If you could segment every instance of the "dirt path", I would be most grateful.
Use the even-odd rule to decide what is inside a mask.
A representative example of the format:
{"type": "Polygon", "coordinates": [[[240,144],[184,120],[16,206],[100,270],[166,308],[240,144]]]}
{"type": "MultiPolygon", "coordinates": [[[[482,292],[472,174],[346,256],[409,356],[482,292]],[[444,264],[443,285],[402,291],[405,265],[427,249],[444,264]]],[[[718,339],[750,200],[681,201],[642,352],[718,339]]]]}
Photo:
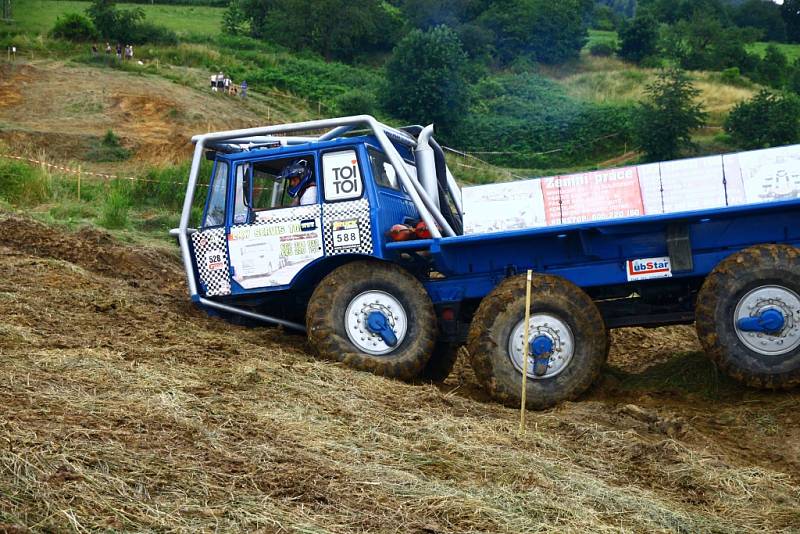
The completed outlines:
{"type": "Polygon", "coordinates": [[[201,530],[445,532],[618,531],[795,531],[800,523],[800,392],[762,393],[725,381],[699,354],[691,328],[615,331],[611,363],[601,382],[584,398],[544,413],[531,413],[526,437],[517,437],[517,412],[481,400],[463,361],[444,386],[402,384],[319,361],[306,354],[305,338],[268,328],[245,329],[207,317],[188,304],[176,250],[126,246],[97,229],[68,233],[17,215],[0,213],[0,368],[0,530],[14,526],[51,531],[101,529],[197,531],[201,530]]]}

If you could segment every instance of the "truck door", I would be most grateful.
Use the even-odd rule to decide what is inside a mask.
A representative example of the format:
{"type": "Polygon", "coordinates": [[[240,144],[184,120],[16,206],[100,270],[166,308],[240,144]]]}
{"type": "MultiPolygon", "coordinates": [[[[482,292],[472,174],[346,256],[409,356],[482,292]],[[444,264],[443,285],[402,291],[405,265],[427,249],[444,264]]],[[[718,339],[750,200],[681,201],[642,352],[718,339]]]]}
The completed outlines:
{"type": "Polygon", "coordinates": [[[300,270],[323,255],[318,175],[315,153],[276,158],[236,162],[233,177],[231,225],[227,235],[232,292],[237,293],[249,290],[289,285],[300,270]]]}

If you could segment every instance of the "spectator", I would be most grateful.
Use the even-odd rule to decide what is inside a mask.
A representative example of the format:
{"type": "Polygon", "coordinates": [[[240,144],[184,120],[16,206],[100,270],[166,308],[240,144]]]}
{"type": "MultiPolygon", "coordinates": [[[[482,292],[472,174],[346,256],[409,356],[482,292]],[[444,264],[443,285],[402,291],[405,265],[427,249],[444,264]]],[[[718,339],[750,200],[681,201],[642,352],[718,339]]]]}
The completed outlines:
{"type": "Polygon", "coordinates": [[[116,48],[116,56],[118,60],[121,60],[122,58],[122,45],[119,43],[117,43],[116,48]]]}
{"type": "Polygon", "coordinates": [[[225,76],[223,83],[224,90],[226,94],[230,94],[230,90],[231,82],[230,78],[226,77],[225,76]]]}
{"type": "Polygon", "coordinates": [[[98,54],[98,48],[96,44],[97,43],[93,44],[91,48],[92,54],[93,56],[97,56],[98,54]]]}
{"type": "Polygon", "coordinates": [[[246,80],[241,81],[240,90],[241,88],[240,97],[242,98],[246,98],[246,95],[248,86],[246,80]]]}
{"type": "Polygon", "coordinates": [[[105,49],[105,54],[110,56],[112,49],[109,42],[106,42],[105,49]]]}
{"type": "Polygon", "coordinates": [[[216,87],[216,75],[211,75],[210,78],[210,84],[211,90],[212,92],[216,92],[217,88],[216,87]]]}

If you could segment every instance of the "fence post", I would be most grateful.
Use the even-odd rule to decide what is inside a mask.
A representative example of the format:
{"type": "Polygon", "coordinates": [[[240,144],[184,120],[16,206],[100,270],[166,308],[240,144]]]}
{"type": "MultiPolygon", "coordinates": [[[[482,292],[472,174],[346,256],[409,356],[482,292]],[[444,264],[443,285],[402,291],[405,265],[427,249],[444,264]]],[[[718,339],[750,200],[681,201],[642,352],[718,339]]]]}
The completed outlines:
{"type": "Polygon", "coordinates": [[[81,199],[81,186],[82,170],[80,164],[78,167],[77,189],[77,200],[80,201],[81,199]]]}
{"type": "Polygon", "coordinates": [[[524,331],[522,371],[521,394],[520,418],[519,433],[521,437],[525,432],[526,398],[526,382],[528,365],[529,349],[530,351],[529,338],[530,332],[529,330],[531,298],[532,270],[528,269],[526,279],[526,295],[524,319],[525,320],[524,331]]]}

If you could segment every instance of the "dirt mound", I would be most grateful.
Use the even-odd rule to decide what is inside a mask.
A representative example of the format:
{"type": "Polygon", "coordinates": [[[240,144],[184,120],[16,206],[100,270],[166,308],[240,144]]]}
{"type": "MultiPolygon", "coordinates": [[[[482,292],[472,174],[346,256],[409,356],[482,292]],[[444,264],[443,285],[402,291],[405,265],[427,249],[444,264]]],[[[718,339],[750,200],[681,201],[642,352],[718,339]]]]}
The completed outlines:
{"type": "Polygon", "coordinates": [[[178,293],[184,278],[176,253],[148,248],[138,249],[120,244],[104,231],[89,227],[82,228],[76,234],[54,228],[28,218],[0,212],[0,225],[4,230],[0,240],[0,245],[37,257],[67,261],[94,273],[124,280],[133,287],[148,286],[164,291],[178,293]]]}
{"type": "Polygon", "coordinates": [[[622,350],[637,349],[637,358],[617,354],[626,367],[608,367],[605,380],[582,400],[529,416],[526,436],[517,436],[518,411],[472,398],[468,367],[464,363],[444,386],[410,385],[354,371],[309,357],[305,338],[270,328],[239,328],[206,316],[187,303],[179,262],[174,252],[121,243],[102,231],[64,232],[16,215],[0,214],[5,231],[0,239],[0,423],[0,530],[25,526],[46,531],[83,530],[481,532],[578,531],[792,531],[800,522],[800,393],[766,394],[734,385],[709,390],[704,357],[692,352],[648,366],[639,361],[670,352],[664,335],[674,333],[679,353],[689,335],[685,329],[613,333],[622,350]],[[694,382],[674,379],[676,375],[694,377],[694,382]]]}

